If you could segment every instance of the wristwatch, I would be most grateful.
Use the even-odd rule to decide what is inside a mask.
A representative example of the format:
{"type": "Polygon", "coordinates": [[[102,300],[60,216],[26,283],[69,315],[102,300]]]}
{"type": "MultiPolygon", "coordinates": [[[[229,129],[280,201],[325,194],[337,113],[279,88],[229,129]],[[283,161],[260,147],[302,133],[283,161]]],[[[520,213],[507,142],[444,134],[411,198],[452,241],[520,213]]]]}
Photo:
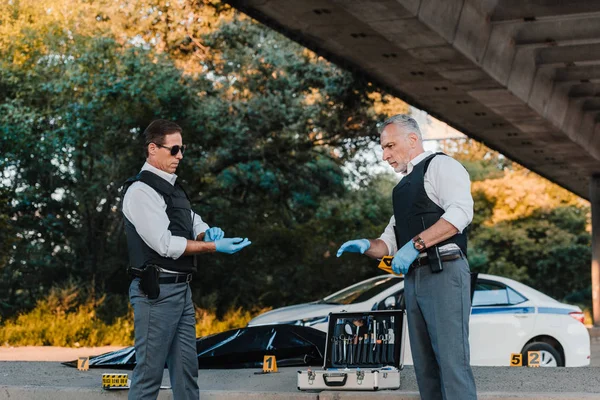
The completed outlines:
{"type": "Polygon", "coordinates": [[[416,237],[412,239],[413,245],[416,250],[420,252],[424,251],[426,248],[425,242],[423,240],[420,236],[416,236],[416,237]]]}

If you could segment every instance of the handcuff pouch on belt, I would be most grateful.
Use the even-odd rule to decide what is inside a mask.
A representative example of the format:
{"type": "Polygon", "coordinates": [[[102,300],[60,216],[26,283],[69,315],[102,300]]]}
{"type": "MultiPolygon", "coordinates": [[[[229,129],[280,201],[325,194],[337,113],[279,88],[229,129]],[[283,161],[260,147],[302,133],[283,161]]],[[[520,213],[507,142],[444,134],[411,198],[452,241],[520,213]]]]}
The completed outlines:
{"type": "Polygon", "coordinates": [[[156,265],[152,264],[147,264],[141,271],[139,285],[139,287],[143,293],[145,293],[148,298],[149,299],[153,300],[159,297],[160,293],[159,277],[160,273],[160,267],[156,265]]]}

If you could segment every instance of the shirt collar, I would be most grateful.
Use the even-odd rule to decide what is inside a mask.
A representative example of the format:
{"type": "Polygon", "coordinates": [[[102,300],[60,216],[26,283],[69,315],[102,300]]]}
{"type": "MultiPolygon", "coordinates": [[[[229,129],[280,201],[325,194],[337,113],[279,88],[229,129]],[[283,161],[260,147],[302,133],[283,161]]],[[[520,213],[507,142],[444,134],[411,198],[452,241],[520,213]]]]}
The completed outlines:
{"type": "Polygon", "coordinates": [[[170,174],[157,168],[153,166],[147,162],[145,162],[141,170],[144,171],[149,171],[157,175],[173,185],[175,184],[177,178],[177,174],[170,174]]]}
{"type": "Polygon", "coordinates": [[[429,156],[434,153],[431,151],[426,151],[422,153],[421,153],[414,158],[408,163],[406,172],[401,175],[405,176],[411,173],[415,165],[416,165],[423,160],[429,156]]]}

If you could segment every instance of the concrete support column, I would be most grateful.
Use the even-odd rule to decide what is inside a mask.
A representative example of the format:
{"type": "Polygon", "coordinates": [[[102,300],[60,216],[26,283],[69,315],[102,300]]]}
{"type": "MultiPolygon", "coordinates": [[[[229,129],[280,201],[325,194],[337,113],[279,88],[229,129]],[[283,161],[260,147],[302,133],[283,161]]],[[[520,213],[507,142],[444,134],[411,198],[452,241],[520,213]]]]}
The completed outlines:
{"type": "Polygon", "coordinates": [[[599,327],[600,325],[600,175],[593,175],[590,180],[590,193],[592,229],[592,262],[591,269],[592,291],[592,301],[594,326],[599,327]]]}

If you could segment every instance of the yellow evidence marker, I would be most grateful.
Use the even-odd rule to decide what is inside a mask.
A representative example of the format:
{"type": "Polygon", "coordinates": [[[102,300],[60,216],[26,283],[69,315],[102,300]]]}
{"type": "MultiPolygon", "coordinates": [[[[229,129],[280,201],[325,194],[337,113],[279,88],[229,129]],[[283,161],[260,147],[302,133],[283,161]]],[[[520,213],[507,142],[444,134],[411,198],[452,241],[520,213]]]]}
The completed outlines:
{"type": "Polygon", "coordinates": [[[102,385],[103,389],[129,389],[129,383],[128,374],[114,374],[104,373],[102,376],[102,385]]]}
{"type": "Polygon", "coordinates": [[[266,355],[264,356],[263,367],[263,371],[264,373],[273,372],[277,372],[278,370],[277,368],[276,357],[272,355],[266,355]]]}
{"type": "Polygon", "coordinates": [[[378,266],[378,268],[388,273],[393,274],[398,276],[402,276],[402,274],[397,274],[393,271],[391,267],[393,258],[393,256],[384,256],[381,260],[378,266]]]}
{"type": "Polygon", "coordinates": [[[522,366],[523,356],[521,353],[512,353],[510,359],[510,366],[513,367],[518,367],[522,366]]]}
{"type": "Polygon", "coordinates": [[[539,351],[529,351],[528,354],[528,366],[531,367],[540,367],[541,357],[541,352],[539,351]]]}
{"type": "Polygon", "coordinates": [[[79,357],[77,361],[77,369],[81,371],[85,371],[89,370],[89,357],[79,357]]]}

